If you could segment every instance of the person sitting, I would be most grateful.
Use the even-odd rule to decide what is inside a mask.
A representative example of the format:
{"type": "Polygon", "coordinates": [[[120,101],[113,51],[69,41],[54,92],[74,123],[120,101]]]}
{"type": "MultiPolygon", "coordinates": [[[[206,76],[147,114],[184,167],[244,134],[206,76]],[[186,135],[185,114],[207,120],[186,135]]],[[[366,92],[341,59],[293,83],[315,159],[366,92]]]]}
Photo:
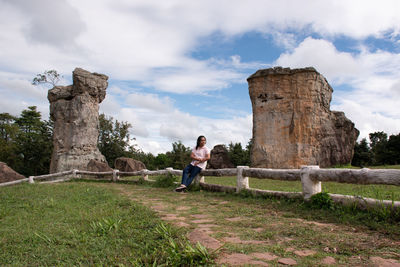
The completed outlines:
{"type": "Polygon", "coordinates": [[[193,148],[190,156],[192,160],[191,163],[186,166],[183,171],[181,185],[174,190],[177,192],[181,192],[186,190],[188,186],[192,183],[193,179],[204,169],[206,168],[207,162],[210,158],[210,150],[206,146],[206,138],[203,136],[199,136],[197,139],[196,147],[193,148]]]}

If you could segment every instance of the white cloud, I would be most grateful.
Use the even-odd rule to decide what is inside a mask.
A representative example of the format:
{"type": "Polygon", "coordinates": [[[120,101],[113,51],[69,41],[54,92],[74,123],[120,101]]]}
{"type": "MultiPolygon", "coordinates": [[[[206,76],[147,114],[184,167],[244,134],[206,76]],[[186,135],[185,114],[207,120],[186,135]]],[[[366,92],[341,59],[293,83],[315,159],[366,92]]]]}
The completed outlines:
{"type": "Polygon", "coordinates": [[[307,38],[292,51],[281,55],[277,62],[278,65],[294,67],[300,67],[313,66],[322,74],[330,80],[334,90],[336,85],[345,83],[353,89],[350,91],[334,91],[333,95],[335,100],[333,109],[344,111],[347,117],[352,120],[360,131],[360,137],[367,137],[369,132],[379,131],[383,130],[392,133],[400,132],[400,99],[392,96],[399,87],[400,73],[400,54],[396,54],[383,51],[370,52],[362,48],[358,54],[354,54],[338,51],[333,44],[325,40],[318,40],[311,38],[307,38]]]}
{"type": "Polygon", "coordinates": [[[18,10],[25,19],[22,28],[28,41],[41,43],[64,47],[65,46],[72,45],[77,36],[83,32],[86,27],[80,17],[78,10],[70,5],[67,1],[63,0],[54,1],[50,0],[37,0],[33,1],[14,0],[10,1],[3,1],[18,10]]]}
{"type": "Polygon", "coordinates": [[[159,98],[158,96],[154,94],[132,93],[126,97],[126,104],[131,105],[138,107],[160,112],[170,112],[172,109],[172,100],[168,97],[159,98]]]}
{"type": "MultiPolygon", "coordinates": [[[[160,108],[156,108],[157,105],[163,105],[163,99],[153,94],[142,94],[131,94],[137,103],[142,102],[142,104],[134,106],[130,105],[117,109],[113,109],[113,113],[107,113],[121,121],[126,121],[132,125],[131,133],[136,139],[135,143],[145,152],[150,152],[154,154],[163,153],[172,149],[172,142],[182,141],[187,146],[193,146],[198,136],[203,134],[207,137],[210,148],[217,144],[227,144],[231,142],[240,142],[245,146],[251,137],[252,127],[252,116],[248,115],[241,117],[235,117],[231,119],[213,119],[190,115],[189,113],[180,111],[170,102],[166,107],[160,108]]],[[[104,111],[116,103],[113,95],[108,95],[105,100],[100,106],[100,110],[104,111]]],[[[124,105],[130,103],[131,99],[127,98],[124,105]]]]}
{"type": "Polygon", "coordinates": [[[392,134],[396,134],[396,135],[400,133],[400,121],[399,117],[395,118],[382,115],[378,112],[374,112],[371,108],[363,103],[359,103],[356,99],[344,99],[337,105],[333,105],[334,110],[340,110],[345,111],[347,117],[351,119],[355,122],[355,125],[360,131],[359,139],[366,138],[368,139],[369,134],[378,131],[385,131],[388,135],[392,134]]]}
{"type": "Polygon", "coordinates": [[[36,73],[46,69],[56,69],[63,73],[68,73],[77,66],[93,71],[106,73],[115,79],[136,80],[159,90],[178,93],[201,92],[226,88],[232,82],[242,78],[242,74],[235,64],[230,68],[225,69],[216,62],[190,59],[190,52],[194,50],[198,39],[217,32],[229,37],[252,31],[273,35],[278,43],[286,47],[294,47],[295,38],[292,33],[286,33],[285,29],[313,29],[323,35],[336,36],[341,34],[357,38],[381,34],[389,31],[394,37],[400,30],[400,16],[396,15],[399,5],[398,1],[381,1],[379,5],[372,1],[339,1],[323,3],[312,1],[231,1],[224,0],[217,2],[209,0],[199,2],[170,0],[161,2],[153,0],[145,1],[95,1],[63,0],[59,1],[39,0],[31,2],[3,0],[0,23],[0,54],[5,68],[36,73]],[[27,42],[34,39],[36,43],[27,42]]]}
{"type": "MultiPolygon", "coordinates": [[[[344,111],[357,125],[364,125],[362,131],[378,128],[381,121],[382,130],[391,123],[396,130],[399,103],[391,95],[399,92],[399,55],[383,51],[369,52],[368,48],[353,54],[339,51],[330,41],[309,38],[296,45],[296,34],[315,33],[329,40],[342,36],[359,39],[387,34],[396,46],[400,30],[399,1],[350,1],[298,1],[288,0],[276,1],[254,0],[245,1],[233,0],[212,1],[148,0],[144,1],[112,0],[89,1],[71,0],[52,1],[48,0],[25,1],[19,0],[0,0],[0,72],[7,75],[0,75],[1,112],[12,111],[18,113],[29,105],[38,105],[43,113],[48,107],[46,94],[30,86],[29,82],[36,74],[48,69],[55,69],[66,76],[79,66],[93,72],[105,73],[115,80],[134,81],[136,85],[149,86],[157,90],[182,94],[201,94],[229,87],[233,83],[245,83],[244,69],[266,67],[270,63],[243,62],[235,51],[232,58],[224,60],[191,58],[191,53],[196,50],[199,38],[206,38],[217,33],[228,39],[250,32],[272,35],[276,43],[289,50],[276,61],[281,65],[293,67],[314,66],[335,85],[347,83],[355,89],[347,95],[334,95],[338,100],[335,106],[344,111]],[[378,124],[368,127],[366,114],[371,114],[378,124]],[[359,112],[358,105],[366,109],[359,112]]],[[[101,110],[119,120],[128,121],[133,125],[133,134],[144,150],[162,152],[170,149],[170,142],[182,138],[186,145],[192,145],[198,135],[205,134],[211,144],[234,142],[246,143],[251,136],[251,115],[225,120],[219,120],[193,116],[175,108],[173,98],[166,98],[122,86],[110,88],[107,97],[101,105],[101,110]]]]}
{"type": "Polygon", "coordinates": [[[360,66],[359,62],[350,53],[338,51],[332,43],[328,41],[320,39],[315,39],[308,37],[302,42],[292,51],[282,54],[276,61],[276,65],[289,66],[293,68],[300,68],[312,66],[316,68],[321,73],[330,80],[341,80],[359,75],[363,72],[363,66],[360,66]]]}

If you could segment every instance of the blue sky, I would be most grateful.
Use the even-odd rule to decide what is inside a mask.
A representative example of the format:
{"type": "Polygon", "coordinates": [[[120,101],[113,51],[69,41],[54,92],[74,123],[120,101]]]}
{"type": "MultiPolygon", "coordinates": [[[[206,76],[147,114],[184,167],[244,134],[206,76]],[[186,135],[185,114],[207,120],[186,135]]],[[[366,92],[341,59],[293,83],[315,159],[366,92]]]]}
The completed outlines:
{"type": "Polygon", "coordinates": [[[238,142],[246,145],[252,134],[252,112],[246,79],[259,69],[277,66],[296,68],[312,66],[325,76],[334,90],[330,109],[343,111],[360,131],[360,138],[367,137],[369,132],[384,131],[390,134],[399,134],[400,128],[400,2],[384,0],[379,2],[369,0],[339,1],[255,0],[244,1],[226,0],[183,1],[179,0],[138,0],[134,1],[122,0],[57,0],[0,0],[0,111],[17,115],[30,105],[36,105],[47,120],[50,107],[46,97],[48,87],[36,87],[29,84],[35,75],[49,69],[57,69],[63,76],[62,86],[71,84],[72,72],[76,67],[109,75],[109,85],[106,98],[100,105],[100,111],[121,121],[132,123],[131,134],[140,149],[155,154],[172,150],[171,143],[179,140],[191,147],[199,134],[208,137],[208,146],[238,142]]]}

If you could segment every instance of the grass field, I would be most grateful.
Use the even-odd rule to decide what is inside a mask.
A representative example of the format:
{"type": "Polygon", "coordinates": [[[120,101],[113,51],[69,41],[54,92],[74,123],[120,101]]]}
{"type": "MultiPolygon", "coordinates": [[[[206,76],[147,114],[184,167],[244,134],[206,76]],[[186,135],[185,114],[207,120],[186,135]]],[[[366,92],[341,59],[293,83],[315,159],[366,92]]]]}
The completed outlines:
{"type": "MultiPolygon", "coordinates": [[[[349,184],[330,182],[324,182],[322,185],[322,191],[330,193],[366,197],[380,199],[385,199],[389,200],[400,201],[400,186],[384,185],[363,185],[349,184]]],[[[302,186],[300,181],[286,181],[266,179],[249,178],[249,186],[252,188],[277,191],[296,192],[302,192],[302,186]]],[[[225,185],[236,186],[236,177],[205,177],[205,182],[207,183],[225,185]]]]}
{"type": "Polygon", "coordinates": [[[34,185],[26,184],[0,188],[0,265],[25,266],[74,266],[78,265],[91,266],[147,266],[178,265],[192,262],[201,264],[209,260],[207,255],[201,248],[191,247],[184,235],[175,228],[166,227],[153,211],[125,198],[109,189],[85,183],[61,183],[63,184],[34,185]]]}
{"type": "MultiPolygon", "coordinates": [[[[350,184],[331,182],[324,182],[322,185],[322,191],[330,193],[337,194],[356,196],[379,199],[380,200],[385,200],[400,201],[400,187],[391,185],[364,185],[350,184]]],[[[300,181],[286,181],[266,179],[249,178],[249,185],[251,188],[267,190],[293,192],[302,192],[302,186],[300,181]]],[[[207,183],[223,185],[236,186],[236,176],[228,177],[209,177],[205,176],[205,182],[207,183]]],[[[400,169],[400,165],[392,165],[388,166],[374,166],[368,168],[381,169],[400,169]]],[[[141,178],[138,176],[136,177],[124,177],[123,180],[137,181],[141,178]]],[[[348,168],[352,166],[337,166],[343,168],[348,168]]],[[[150,179],[154,179],[154,177],[150,177],[150,179]]]]}
{"type": "MultiPolygon", "coordinates": [[[[215,255],[200,247],[189,244],[185,235],[199,226],[192,221],[201,216],[208,217],[212,237],[221,240],[235,236],[246,241],[262,241],[262,243],[233,243],[228,240],[219,253],[238,253],[247,254],[268,251],[282,258],[290,257],[297,260],[299,266],[318,266],[323,258],[329,256],[334,257],[340,266],[368,265],[370,254],[389,258],[400,253],[398,246],[393,244],[400,244],[400,225],[398,219],[384,216],[377,216],[369,211],[345,210],[340,209],[324,210],[313,208],[300,201],[270,198],[253,198],[248,196],[200,191],[192,191],[187,194],[178,194],[172,191],[173,185],[164,179],[157,183],[165,188],[154,187],[154,183],[141,183],[129,181],[122,181],[117,183],[94,181],[78,181],[55,184],[25,184],[0,188],[0,265],[23,266],[73,266],[77,265],[92,266],[201,266],[212,263],[215,255]],[[145,203],[150,206],[157,205],[163,209],[164,214],[174,214],[189,225],[187,229],[175,227],[173,223],[162,222],[160,215],[145,207],[145,203]],[[292,253],[292,248],[301,249],[310,249],[317,252],[313,256],[303,258],[292,253]],[[179,209],[184,205],[188,209],[179,209]]],[[[220,182],[226,179],[226,184],[235,180],[231,177],[224,178],[209,178],[220,182]]],[[[277,264],[277,259],[269,263],[277,264]]],[[[172,177],[178,181],[180,177],[172,177]]]]}

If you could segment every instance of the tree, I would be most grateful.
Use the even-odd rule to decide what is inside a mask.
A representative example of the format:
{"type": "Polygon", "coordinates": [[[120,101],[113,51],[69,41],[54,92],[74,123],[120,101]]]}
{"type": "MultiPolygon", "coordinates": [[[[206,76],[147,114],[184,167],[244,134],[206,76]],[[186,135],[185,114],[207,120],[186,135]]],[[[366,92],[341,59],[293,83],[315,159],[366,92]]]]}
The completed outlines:
{"type": "Polygon", "coordinates": [[[232,163],[236,166],[250,166],[250,153],[252,145],[252,140],[250,140],[246,147],[246,149],[243,149],[241,143],[236,143],[234,144],[231,142],[228,147],[228,155],[232,163]]]}
{"type": "Polygon", "coordinates": [[[154,165],[156,169],[164,169],[172,166],[172,161],[166,154],[162,153],[156,156],[154,160],[154,165]]]}
{"type": "Polygon", "coordinates": [[[115,160],[119,157],[128,157],[137,151],[135,147],[129,143],[135,138],[130,138],[129,130],[132,126],[127,122],[120,122],[117,120],[114,121],[112,117],[107,118],[104,114],[100,114],[99,119],[99,130],[98,147],[101,153],[105,156],[109,166],[114,167],[115,160]]]}
{"type": "Polygon", "coordinates": [[[244,165],[247,166],[251,166],[251,153],[253,145],[253,138],[251,138],[246,146],[246,151],[248,159],[248,165],[244,165]]]}
{"type": "Polygon", "coordinates": [[[52,149],[52,123],[47,121],[41,121],[41,116],[40,112],[36,110],[36,106],[31,106],[27,108],[29,109],[23,110],[19,118],[17,118],[16,123],[19,127],[19,131],[17,138],[18,153],[21,157],[23,164],[18,171],[26,176],[33,175],[47,174],[49,171],[52,149]]]}
{"type": "Polygon", "coordinates": [[[387,143],[387,150],[388,160],[388,164],[391,164],[395,165],[400,164],[400,133],[397,135],[390,135],[389,139],[387,143]]]}
{"type": "Polygon", "coordinates": [[[354,149],[354,153],[353,158],[351,163],[353,166],[357,166],[362,167],[371,165],[373,161],[373,155],[368,145],[366,138],[363,138],[360,142],[356,142],[354,149]]]}
{"type": "Polygon", "coordinates": [[[16,137],[18,133],[19,129],[15,122],[17,118],[13,116],[8,113],[1,113],[0,116],[0,161],[7,163],[10,167],[15,169],[19,162],[17,152],[17,148],[16,137]]]}
{"type": "Polygon", "coordinates": [[[37,74],[37,76],[32,80],[32,84],[34,85],[45,84],[49,84],[53,86],[53,87],[56,86],[59,81],[61,77],[59,73],[55,70],[48,70],[50,71],[46,71],[42,74],[37,74]]]}
{"type": "Polygon", "coordinates": [[[26,176],[45,174],[49,172],[49,168],[52,149],[52,123],[48,121],[42,121],[40,112],[37,111],[36,106],[31,106],[27,109],[22,111],[20,117],[14,117],[7,113],[0,114],[0,160],[5,162],[14,170],[26,176]]]}
{"type": "Polygon", "coordinates": [[[371,151],[372,151],[373,155],[373,160],[372,164],[375,165],[380,165],[389,164],[390,159],[390,155],[387,152],[387,145],[388,141],[387,139],[387,135],[385,132],[381,131],[382,132],[377,132],[371,133],[369,134],[371,151]]]}
{"type": "Polygon", "coordinates": [[[171,152],[167,152],[166,155],[169,159],[171,164],[170,168],[171,167],[175,168],[173,169],[178,169],[183,170],[186,166],[191,160],[190,156],[191,152],[191,151],[190,147],[186,147],[181,143],[183,142],[179,141],[177,142],[172,143],[173,148],[171,152]]]}

